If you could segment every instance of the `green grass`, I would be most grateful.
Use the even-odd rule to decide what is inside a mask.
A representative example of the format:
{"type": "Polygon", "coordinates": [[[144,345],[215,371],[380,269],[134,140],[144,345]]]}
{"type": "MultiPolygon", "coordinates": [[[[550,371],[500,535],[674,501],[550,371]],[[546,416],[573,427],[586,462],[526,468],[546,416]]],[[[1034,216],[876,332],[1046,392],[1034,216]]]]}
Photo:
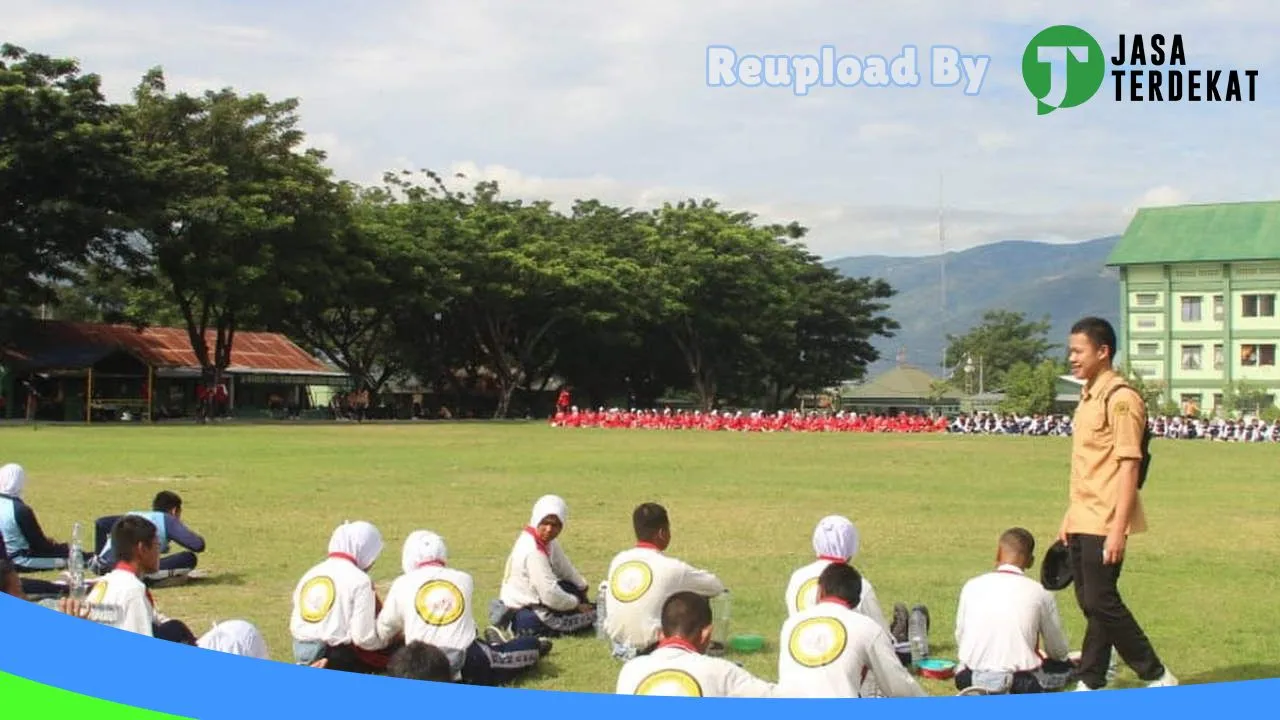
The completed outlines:
{"type": "MultiPolygon", "coordinates": [[[[935,654],[953,658],[955,600],[965,580],[992,567],[995,537],[1012,524],[1025,526],[1037,536],[1040,556],[1058,527],[1066,502],[1069,441],[1065,439],[874,435],[737,434],[552,429],[539,425],[436,425],[149,427],[13,427],[0,430],[0,462],[18,461],[28,469],[27,495],[49,535],[64,541],[77,520],[90,532],[95,517],[143,508],[158,489],[174,489],[185,498],[184,518],[210,542],[200,561],[215,577],[155,593],[161,612],[185,620],[200,635],[218,620],[242,617],[261,627],[277,660],[291,660],[288,624],[291,591],[301,574],[324,557],[331,529],[342,520],[368,519],[381,529],[387,546],[372,573],[383,592],[399,572],[401,543],[411,530],[426,528],[445,536],[452,565],[475,576],[477,618],[497,591],[505,556],[538,495],[560,493],[570,506],[562,544],[595,588],[614,553],[633,545],[629,512],[641,501],[666,504],[674,520],[672,554],[717,572],[733,590],[732,629],[766,636],[765,652],[733,658],[764,678],[776,679],[777,634],[784,617],[783,594],[790,572],[811,560],[809,538],[814,523],[826,513],[846,514],[859,526],[863,546],[855,564],[873,581],[886,610],[896,601],[929,605],[935,654]]],[[[1166,662],[1185,684],[1279,676],[1280,637],[1273,611],[1280,561],[1280,457],[1275,446],[1156,441],[1153,477],[1143,494],[1152,531],[1131,540],[1121,590],[1166,662]]],[[[612,692],[619,666],[595,639],[562,639],[524,686],[549,689],[612,692]]],[[[1057,597],[1073,648],[1080,646],[1082,618],[1069,591],[1057,597]]],[[[951,694],[950,684],[926,682],[931,693],[951,694]]],[[[1138,684],[1125,667],[1116,686],[1138,684]]]]}

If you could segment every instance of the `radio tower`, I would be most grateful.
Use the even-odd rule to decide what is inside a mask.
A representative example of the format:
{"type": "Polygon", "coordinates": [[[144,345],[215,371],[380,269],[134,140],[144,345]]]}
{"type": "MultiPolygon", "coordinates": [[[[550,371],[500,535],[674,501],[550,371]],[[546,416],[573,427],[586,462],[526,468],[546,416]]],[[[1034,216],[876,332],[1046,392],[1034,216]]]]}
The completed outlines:
{"type": "Polygon", "coordinates": [[[940,367],[945,378],[947,367],[946,362],[947,328],[948,324],[947,305],[946,256],[944,227],[943,204],[943,176],[940,172],[939,177],[938,216],[938,230],[940,277],[940,313],[942,329],[942,346],[940,362],[940,367]]]}

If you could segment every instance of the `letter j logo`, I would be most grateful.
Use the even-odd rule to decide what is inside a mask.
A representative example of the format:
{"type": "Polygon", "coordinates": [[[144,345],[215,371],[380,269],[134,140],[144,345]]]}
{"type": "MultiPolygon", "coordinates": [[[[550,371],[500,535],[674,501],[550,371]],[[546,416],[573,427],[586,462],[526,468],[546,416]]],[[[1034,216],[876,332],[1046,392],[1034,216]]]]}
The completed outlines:
{"type": "Polygon", "coordinates": [[[1029,42],[1023,56],[1022,71],[1024,81],[1028,89],[1037,100],[1037,114],[1044,115],[1054,110],[1079,106],[1093,97],[1101,87],[1106,71],[1106,59],[1100,45],[1089,33],[1075,26],[1059,25],[1044,29],[1029,42]]]}

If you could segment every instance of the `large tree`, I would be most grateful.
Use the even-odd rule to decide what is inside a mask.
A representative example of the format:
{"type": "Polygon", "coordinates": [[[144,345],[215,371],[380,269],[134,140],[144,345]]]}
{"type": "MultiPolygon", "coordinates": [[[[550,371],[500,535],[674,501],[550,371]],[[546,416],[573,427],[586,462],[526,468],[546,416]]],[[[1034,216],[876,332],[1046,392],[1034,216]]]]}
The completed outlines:
{"type": "Polygon", "coordinates": [[[1050,343],[1047,338],[1052,324],[1047,316],[1038,321],[1028,320],[1023,313],[1009,310],[987,310],[980,324],[961,336],[948,335],[948,346],[945,357],[947,366],[959,369],[953,376],[953,382],[962,387],[978,379],[968,377],[963,368],[971,358],[976,373],[980,372],[983,387],[988,390],[1004,387],[1006,375],[1018,363],[1033,367],[1040,365],[1057,345],[1050,343]]]}
{"type": "Polygon", "coordinates": [[[25,315],[34,306],[57,301],[59,288],[81,281],[81,269],[91,258],[112,252],[121,244],[140,196],[128,138],[118,109],[104,100],[98,75],[82,74],[76,61],[49,57],[7,44],[0,46],[0,343],[4,340],[6,323],[25,315]]]}
{"type": "Polygon", "coordinates": [[[167,93],[161,70],[151,70],[136,89],[128,117],[135,139],[135,150],[144,170],[151,200],[141,221],[143,241],[130,258],[138,281],[162,275],[183,318],[195,354],[209,382],[217,383],[230,363],[236,330],[248,324],[265,322],[282,307],[293,265],[309,262],[332,241],[335,208],[340,206],[338,188],[331,182],[320,153],[302,150],[304,135],[298,127],[297,100],[274,102],[260,94],[242,96],[227,88],[197,96],[167,93]]]}

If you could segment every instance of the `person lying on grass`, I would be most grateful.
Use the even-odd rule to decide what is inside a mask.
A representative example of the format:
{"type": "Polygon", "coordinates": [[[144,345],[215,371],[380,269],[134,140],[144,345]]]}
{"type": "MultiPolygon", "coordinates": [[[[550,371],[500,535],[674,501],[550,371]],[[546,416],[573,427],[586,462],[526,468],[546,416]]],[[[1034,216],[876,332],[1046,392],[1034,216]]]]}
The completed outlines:
{"type": "MultiPolygon", "coordinates": [[[[206,550],[205,540],[182,522],[183,505],[182,498],[172,491],[161,491],[154,497],[151,511],[131,511],[127,514],[146,518],[157,527],[161,557],[158,567],[160,572],[145,580],[156,580],[176,571],[188,571],[194,569],[198,562],[197,554],[206,550]],[[186,551],[168,555],[171,541],[183,547],[186,551]]],[[[110,530],[121,516],[106,516],[95,521],[97,554],[90,566],[96,572],[102,572],[101,568],[111,568],[115,560],[110,539],[110,530]]]]}

